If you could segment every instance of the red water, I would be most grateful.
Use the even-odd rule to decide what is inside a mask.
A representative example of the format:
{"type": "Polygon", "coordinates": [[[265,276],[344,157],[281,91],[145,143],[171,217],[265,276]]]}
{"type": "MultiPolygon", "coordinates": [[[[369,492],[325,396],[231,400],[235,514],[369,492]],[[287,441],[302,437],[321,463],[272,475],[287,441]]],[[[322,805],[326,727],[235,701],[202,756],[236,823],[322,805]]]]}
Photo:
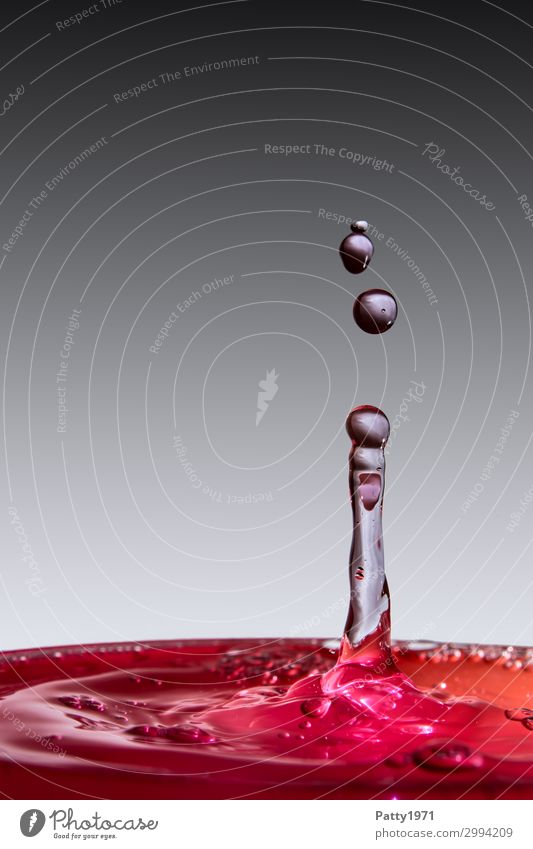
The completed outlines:
{"type": "Polygon", "coordinates": [[[76,648],[5,656],[0,668],[0,737],[3,747],[0,762],[0,789],[6,797],[23,798],[280,798],[530,798],[533,787],[533,709],[530,650],[478,651],[469,647],[420,651],[390,644],[390,595],[385,574],[382,523],[385,464],[384,448],[390,431],[386,415],[368,404],[351,411],[346,422],[352,445],[349,457],[349,484],[353,517],[353,533],[349,564],[350,598],[347,620],[339,652],[316,641],[227,642],[76,648]]]}
{"type": "Polygon", "coordinates": [[[461,798],[530,797],[533,786],[533,707],[530,650],[476,650],[468,647],[419,650],[390,642],[390,600],[384,565],[382,515],[388,418],[376,407],[361,406],[349,413],[346,426],[352,442],[349,459],[349,482],[353,519],[353,533],[349,564],[350,600],[347,620],[339,651],[315,641],[213,642],[60,649],[5,656],[0,668],[0,737],[3,747],[0,763],[0,790],[10,798],[251,798],[461,798]]]}
{"type": "MultiPolygon", "coordinates": [[[[78,798],[447,798],[531,798],[533,787],[533,652],[527,649],[392,645],[390,638],[390,596],[385,574],[382,523],[386,444],[391,427],[380,409],[367,405],[352,409],[345,424],[351,441],[348,478],[354,527],[349,562],[350,595],[348,617],[339,650],[315,640],[193,642],[61,648],[3,655],[0,665],[0,791],[5,797],[29,799],[78,798]]],[[[361,293],[354,306],[354,320],[368,334],[384,333],[397,317],[396,301],[388,292],[374,289],[361,293]]],[[[357,221],[339,249],[345,269],[357,275],[367,268],[374,250],[365,221],[357,221]]]]}
{"type": "Polygon", "coordinates": [[[0,667],[0,789],[5,797],[29,799],[100,798],[497,798],[531,798],[533,775],[533,701],[533,650],[394,644],[390,666],[380,671],[348,662],[336,665],[338,650],[320,640],[249,641],[235,640],[69,648],[4,655],[0,667]]]}

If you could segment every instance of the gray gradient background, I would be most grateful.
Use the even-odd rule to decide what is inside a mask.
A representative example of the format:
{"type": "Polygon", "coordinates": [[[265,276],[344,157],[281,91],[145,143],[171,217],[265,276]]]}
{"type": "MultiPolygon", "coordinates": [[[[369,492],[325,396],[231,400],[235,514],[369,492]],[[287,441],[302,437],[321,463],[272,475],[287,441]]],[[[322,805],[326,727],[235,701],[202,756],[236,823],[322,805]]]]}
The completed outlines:
{"type": "Polygon", "coordinates": [[[345,618],[350,522],[347,488],[345,416],[354,403],[377,403],[394,422],[413,380],[425,384],[421,403],[410,401],[388,451],[385,541],[395,637],[531,644],[533,640],[531,551],[533,507],[520,501],[532,486],[530,343],[531,227],[516,198],[525,192],[533,203],[531,141],[531,16],[528,4],[363,2],[326,4],[233,2],[182,11],[172,3],[118,4],[60,32],[55,22],[91,4],[50,2],[3,7],[0,100],[24,84],[25,94],[0,118],[1,244],[5,243],[30,201],[67,162],[102,135],[109,142],[51,191],[10,253],[0,254],[0,322],[5,392],[0,648],[122,639],[263,635],[337,636],[345,618]],[[348,227],[319,217],[319,209],[368,220],[385,236],[364,276],[345,273],[336,250],[348,227]],[[391,289],[401,306],[396,326],[383,337],[366,336],[354,324],[351,311],[355,294],[374,285],[391,289]],[[179,80],[117,104],[113,95],[168,71],[243,55],[259,57],[260,63],[179,80]],[[334,156],[265,156],[264,144],[323,144],[389,160],[390,174],[334,156]],[[66,433],[57,433],[56,372],[71,310],[82,309],[68,368],[66,433]],[[430,141],[447,150],[443,158],[496,205],[488,212],[421,155],[430,141]],[[519,412],[498,462],[469,510],[461,506],[484,472],[511,409],[519,412]],[[258,428],[255,424],[258,383],[272,367],[279,373],[279,390],[258,428]],[[181,315],[156,356],[148,350],[176,304],[198,289],[203,296],[181,315]],[[439,302],[431,304],[410,268],[385,244],[389,237],[407,251],[428,279],[439,302]],[[172,442],[178,434],[187,451],[188,477],[172,442]],[[202,285],[232,275],[234,281],[205,295],[202,285]],[[250,493],[260,497],[255,503],[234,503],[250,493]],[[507,526],[517,511],[521,518],[511,532],[507,526]]]}

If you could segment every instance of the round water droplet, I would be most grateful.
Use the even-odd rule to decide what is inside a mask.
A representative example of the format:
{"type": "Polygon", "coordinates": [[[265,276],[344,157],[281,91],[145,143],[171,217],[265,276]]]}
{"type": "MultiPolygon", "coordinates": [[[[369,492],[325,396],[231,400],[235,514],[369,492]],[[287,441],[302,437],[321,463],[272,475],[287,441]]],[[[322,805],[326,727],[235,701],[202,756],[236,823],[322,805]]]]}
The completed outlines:
{"type": "Polygon", "coordinates": [[[381,334],[390,329],[396,320],[398,310],[395,298],[387,291],[380,289],[371,289],[361,293],[354,302],[353,313],[354,320],[363,331],[370,334],[381,334]]]}
{"type": "Polygon", "coordinates": [[[353,274],[357,274],[363,272],[367,267],[373,255],[374,249],[373,243],[366,234],[368,227],[367,221],[358,221],[351,225],[352,233],[347,236],[342,242],[339,249],[342,262],[347,271],[353,274]]]}
{"type": "Polygon", "coordinates": [[[352,410],[348,415],[346,422],[346,427],[348,434],[357,447],[372,448],[384,448],[390,433],[390,425],[386,416],[379,408],[369,405],[362,405],[352,410]]]}
{"type": "Polygon", "coordinates": [[[324,698],[312,698],[302,702],[301,709],[302,713],[313,718],[323,718],[328,711],[331,705],[331,700],[324,698]]]}

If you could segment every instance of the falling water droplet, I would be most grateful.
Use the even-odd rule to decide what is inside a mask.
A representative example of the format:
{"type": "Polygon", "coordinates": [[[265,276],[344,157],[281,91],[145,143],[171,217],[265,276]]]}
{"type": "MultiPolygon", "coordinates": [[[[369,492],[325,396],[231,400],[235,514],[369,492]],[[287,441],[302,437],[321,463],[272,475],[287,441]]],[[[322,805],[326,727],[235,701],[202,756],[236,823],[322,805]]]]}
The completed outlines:
{"type": "Polygon", "coordinates": [[[362,272],[366,269],[372,258],[374,251],[374,247],[372,242],[366,234],[368,227],[367,221],[357,221],[351,225],[352,233],[347,236],[342,242],[339,249],[341,259],[347,271],[353,274],[357,274],[362,272]]]}
{"type": "Polygon", "coordinates": [[[398,310],[396,301],[392,294],[382,289],[371,289],[361,293],[354,302],[353,313],[354,320],[363,331],[370,334],[382,334],[392,327],[397,317],[398,310]]]}

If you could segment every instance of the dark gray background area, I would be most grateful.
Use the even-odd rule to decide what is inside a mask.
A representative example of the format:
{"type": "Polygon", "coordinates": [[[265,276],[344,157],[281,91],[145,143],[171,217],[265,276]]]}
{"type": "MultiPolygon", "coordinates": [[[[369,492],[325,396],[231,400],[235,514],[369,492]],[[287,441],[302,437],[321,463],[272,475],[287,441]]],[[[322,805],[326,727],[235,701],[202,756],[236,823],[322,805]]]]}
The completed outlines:
{"type": "Polygon", "coordinates": [[[3,362],[2,529],[0,647],[157,638],[236,636],[337,636],[342,629],[348,597],[347,565],[351,516],[348,502],[346,414],[354,404],[378,404],[392,422],[384,513],[386,554],[395,637],[528,644],[533,640],[531,554],[533,512],[531,349],[532,185],[531,14],[529,4],[338,2],[324,4],[233,2],[179,8],[170,3],[47,3],[3,6],[0,63],[0,202],[0,336],[3,362]],[[364,335],[351,318],[354,296],[369,287],[388,288],[399,302],[395,328],[380,337],[364,335]],[[336,250],[349,229],[338,217],[368,219],[374,232],[375,256],[365,274],[351,277],[343,268],[336,250]],[[274,368],[278,390],[257,427],[258,384],[274,368]],[[301,146],[297,154],[272,153],[272,146],[301,146]],[[455,167],[475,195],[450,178],[455,167]],[[435,162],[425,150],[431,143],[442,152],[435,162]]]}

